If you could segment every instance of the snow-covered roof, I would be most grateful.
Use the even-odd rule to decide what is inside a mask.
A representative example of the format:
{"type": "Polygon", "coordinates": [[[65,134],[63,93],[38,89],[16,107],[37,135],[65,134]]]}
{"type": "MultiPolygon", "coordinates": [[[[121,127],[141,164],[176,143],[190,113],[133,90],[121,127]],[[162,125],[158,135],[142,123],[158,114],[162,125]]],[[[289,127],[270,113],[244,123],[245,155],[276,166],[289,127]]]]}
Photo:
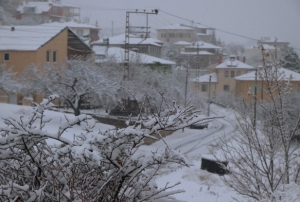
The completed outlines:
{"type": "Polygon", "coordinates": [[[0,50],[8,50],[27,51],[31,51],[39,49],[40,47],[50,40],[55,36],[65,29],[67,28],[65,27],[56,27],[34,26],[14,26],[14,31],[12,31],[12,27],[10,26],[0,26],[0,50]]]}
{"type": "Polygon", "coordinates": [[[176,45],[190,45],[193,43],[184,41],[179,41],[173,44],[176,45]]]}
{"type": "Polygon", "coordinates": [[[192,52],[186,52],[182,51],[184,52],[180,52],[180,55],[214,55],[214,54],[207,51],[192,52]]]}
{"type": "Polygon", "coordinates": [[[30,2],[24,1],[16,10],[22,13],[26,12],[26,8],[34,8],[34,11],[29,10],[31,11],[29,12],[34,12],[36,14],[40,14],[44,12],[48,12],[51,8],[52,6],[57,7],[65,7],[76,8],[80,8],[80,7],[69,4],[58,3],[54,3],[50,1],[48,2],[30,2]]]}
{"type": "Polygon", "coordinates": [[[200,36],[206,35],[204,36],[209,35],[211,34],[206,33],[198,33],[195,35],[200,36]]]}
{"type": "MultiPolygon", "coordinates": [[[[274,46],[266,44],[262,44],[262,47],[263,45],[264,49],[269,50],[273,50],[276,48],[274,46]]],[[[251,46],[244,48],[247,49],[261,49],[261,45],[253,45],[255,46],[251,46]]]]}
{"type": "Polygon", "coordinates": [[[215,73],[209,73],[211,74],[206,74],[201,76],[197,78],[195,78],[191,81],[196,82],[203,82],[201,83],[205,82],[209,82],[209,78],[211,75],[211,81],[212,83],[216,83],[218,82],[217,78],[217,74],[215,73]]]}
{"type": "Polygon", "coordinates": [[[48,12],[51,9],[52,5],[47,2],[23,2],[22,5],[21,5],[16,9],[21,13],[27,12],[23,10],[25,9],[23,8],[27,9],[25,8],[32,8],[36,9],[34,11],[35,14],[40,14],[44,12],[48,12]]]}
{"type": "Polygon", "coordinates": [[[249,69],[250,70],[255,68],[247,64],[235,59],[232,61],[229,59],[228,59],[226,60],[222,63],[216,66],[217,69],[228,68],[246,69],[249,69]]]}
{"type": "MultiPolygon", "coordinates": [[[[141,38],[136,36],[131,34],[130,36],[129,34],[129,44],[136,44],[134,45],[140,44],[144,44],[157,46],[162,47],[160,46],[164,43],[163,42],[157,39],[151,38],[145,38],[147,39],[141,38]]],[[[114,37],[109,37],[109,44],[114,45],[125,44],[125,34],[120,34],[122,35],[112,36],[114,37]]],[[[91,44],[102,44],[103,42],[103,40],[97,40],[99,41],[95,41],[91,44]]]]}
{"type": "Polygon", "coordinates": [[[197,49],[197,48],[202,49],[223,49],[222,47],[216,46],[212,44],[201,41],[198,41],[192,44],[193,45],[188,46],[188,48],[192,48],[197,49]]]}
{"type": "Polygon", "coordinates": [[[170,25],[156,29],[159,30],[189,30],[204,29],[209,29],[209,28],[200,24],[187,25],[181,24],[172,24],[170,25]]]}
{"type": "Polygon", "coordinates": [[[99,29],[101,28],[91,25],[87,24],[79,23],[72,21],[68,22],[64,22],[62,23],[58,22],[48,23],[42,24],[43,26],[52,27],[63,27],[78,28],[95,29],[99,29]]]}
{"type": "MultiPolygon", "coordinates": [[[[291,80],[294,81],[300,81],[300,74],[291,70],[286,69],[282,67],[278,69],[280,71],[278,72],[283,72],[284,74],[283,80],[284,79],[286,80],[291,77],[291,80]]],[[[235,77],[235,80],[246,81],[254,81],[255,79],[255,71],[250,71],[252,72],[235,77]]],[[[260,70],[262,74],[263,74],[263,70],[260,70]]],[[[259,77],[258,80],[260,80],[259,77]]]]}
{"type": "MultiPolygon", "coordinates": [[[[99,55],[105,55],[108,57],[112,57],[117,60],[118,63],[123,63],[124,61],[124,49],[117,47],[111,47],[107,48],[104,46],[93,46],[93,50],[94,50],[96,56],[99,55]]],[[[129,51],[130,57],[130,61],[140,61],[144,64],[154,64],[159,63],[165,65],[175,65],[176,63],[171,61],[144,54],[140,53],[137,53],[133,51],[129,51]]],[[[99,61],[96,60],[96,62],[102,62],[98,60],[99,61]]]]}

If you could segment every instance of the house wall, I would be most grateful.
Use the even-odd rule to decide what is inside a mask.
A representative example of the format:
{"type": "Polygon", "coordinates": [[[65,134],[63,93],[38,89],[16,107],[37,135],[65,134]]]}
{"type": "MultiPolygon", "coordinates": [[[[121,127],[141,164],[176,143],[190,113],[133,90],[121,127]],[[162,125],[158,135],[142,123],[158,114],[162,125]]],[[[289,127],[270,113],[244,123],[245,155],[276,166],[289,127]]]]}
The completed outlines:
{"type": "MultiPolygon", "coordinates": [[[[255,81],[242,81],[236,80],[236,86],[235,93],[236,97],[239,97],[244,99],[245,101],[249,102],[254,99],[253,98],[252,96],[248,94],[249,90],[249,88],[254,92],[255,81]]],[[[262,81],[258,81],[257,84],[257,98],[260,100],[268,100],[268,98],[266,94],[265,93],[264,94],[262,89],[263,85],[262,81]]],[[[300,81],[291,81],[292,87],[292,91],[300,91],[300,81]]]]}
{"type": "Polygon", "coordinates": [[[36,64],[37,62],[37,55],[36,51],[6,51],[0,50],[0,64],[1,64],[5,63],[7,68],[12,68],[13,71],[18,73],[23,71],[25,67],[31,64],[36,64]],[[9,61],[5,62],[4,59],[4,53],[9,53],[9,61]]]}
{"type": "Polygon", "coordinates": [[[42,65],[47,63],[46,58],[46,54],[47,50],[50,50],[50,62],[47,64],[52,63],[53,65],[53,51],[57,51],[57,64],[66,64],[66,60],[68,53],[67,47],[68,35],[68,29],[66,29],[63,31],[54,38],[39,49],[38,48],[37,55],[36,64],[42,65]]]}
{"type": "Polygon", "coordinates": [[[192,30],[188,29],[187,30],[183,29],[177,29],[179,30],[174,29],[166,30],[168,29],[164,29],[162,30],[157,30],[157,39],[158,39],[164,42],[174,42],[183,41],[192,42],[196,40],[197,39],[196,34],[196,30],[192,30]]]}
{"type": "Polygon", "coordinates": [[[235,92],[236,82],[234,78],[235,77],[237,76],[237,72],[240,71],[240,75],[246,74],[247,72],[247,70],[245,69],[229,68],[225,68],[223,69],[217,69],[217,74],[218,82],[217,86],[216,93],[219,93],[224,91],[224,85],[228,85],[229,87],[229,92],[235,92]],[[231,75],[231,71],[234,71],[234,75],[232,78],[231,75]],[[225,77],[225,72],[227,71],[228,73],[228,77],[225,77]]]}
{"type": "Polygon", "coordinates": [[[209,82],[200,82],[202,83],[193,82],[192,87],[193,90],[197,92],[201,92],[202,95],[203,93],[203,95],[208,97],[210,91],[210,94],[211,98],[215,97],[216,93],[217,85],[217,83],[211,83],[209,88],[209,82]],[[207,87],[203,87],[204,84],[207,87]]]}

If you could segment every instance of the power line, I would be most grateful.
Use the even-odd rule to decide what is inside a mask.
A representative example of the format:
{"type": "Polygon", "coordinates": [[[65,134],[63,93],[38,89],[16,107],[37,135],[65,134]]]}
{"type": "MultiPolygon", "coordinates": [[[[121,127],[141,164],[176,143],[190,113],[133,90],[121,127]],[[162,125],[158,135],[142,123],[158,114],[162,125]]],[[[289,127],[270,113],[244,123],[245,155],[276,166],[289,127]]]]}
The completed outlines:
{"type": "Polygon", "coordinates": [[[173,14],[160,10],[159,11],[161,12],[174,17],[179,19],[187,21],[193,23],[197,24],[202,25],[208,28],[212,28],[218,31],[232,35],[248,39],[252,40],[259,41],[258,39],[242,35],[231,32],[217,28],[212,27],[204,24],[203,23],[195,22],[192,20],[187,19],[173,14]]]}

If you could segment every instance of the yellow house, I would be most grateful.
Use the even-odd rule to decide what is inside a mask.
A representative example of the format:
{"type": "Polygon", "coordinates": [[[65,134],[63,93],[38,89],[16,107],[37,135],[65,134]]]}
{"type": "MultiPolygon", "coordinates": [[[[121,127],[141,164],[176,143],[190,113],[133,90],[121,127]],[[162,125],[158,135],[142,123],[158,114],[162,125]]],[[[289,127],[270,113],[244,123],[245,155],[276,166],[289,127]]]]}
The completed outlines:
{"type": "Polygon", "coordinates": [[[211,96],[213,96],[217,94],[225,91],[234,93],[235,91],[236,86],[236,82],[234,78],[237,76],[243,75],[254,69],[255,68],[249,65],[248,65],[243,62],[238,60],[235,56],[230,56],[230,58],[219,64],[214,68],[210,69],[210,74],[206,74],[197,78],[193,79],[193,83],[194,89],[199,90],[202,94],[207,95],[210,88],[210,92],[211,96]],[[211,82],[209,82],[209,78],[211,75],[211,82]]]}
{"type": "MultiPolygon", "coordinates": [[[[29,65],[59,64],[65,64],[67,59],[79,56],[83,58],[94,58],[94,51],[85,43],[71,30],[67,27],[63,28],[43,26],[16,26],[12,27],[6,26],[0,26],[0,64],[5,63],[7,68],[11,68],[16,74],[20,73],[29,65]]],[[[2,101],[15,104],[22,104],[23,98],[14,94],[8,94],[6,101],[2,99],[2,101]]],[[[37,102],[41,101],[42,97],[32,98],[37,102]]]]}
{"type": "MultiPolygon", "coordinates": [[[[253,71],[246,74],[239,76],[235,77],[236,85],[235,93],[237,97],[239,97],[243,99],[248,102],[250,102],[253,98],[253,97],[249,92],[249,88],[253,94],[255,87],[255,77],[256,79],[255,71],[253,71]]],[[[283,72],[284,76],[285,77],[281,77],[285,80],[288,80],[288,78],[291,78],[290,82],[292,90],[293,91],[300,91],[300,74],[290,70],[284,68],[280,68],[278,72],[283,72]]],[[[264,88],[262,80],[257,75],[257,99],[262,100],[268,100],[268,98],[266,94],[265,94],[263,90],[264,88]]],[[[261,68],[259,71],[263,71],[261,68]]]]}

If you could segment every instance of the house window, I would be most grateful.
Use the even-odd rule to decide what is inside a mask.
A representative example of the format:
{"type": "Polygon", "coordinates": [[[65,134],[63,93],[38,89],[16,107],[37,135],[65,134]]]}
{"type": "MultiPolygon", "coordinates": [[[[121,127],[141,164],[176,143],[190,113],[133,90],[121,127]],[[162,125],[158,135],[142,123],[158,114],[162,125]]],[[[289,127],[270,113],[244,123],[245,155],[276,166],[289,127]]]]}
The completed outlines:
{"type": "Polygon", "coordinates": [[[239,71],[237,71],[237,76],[240,76],[241,74],[241,72],[239,71]]]}
{"type": "Polygon", "coordinates": [[[223,89],[225,89],[223,90],[229,92],[229,89],[230,91],[229,85],[224,85],[223,89]]]}
{"type": "Polygon", "coordinates": [[[10,57],[9,53],[4,53],[3,57],[4,61],[9,61],[10,57]]]}
{"type": "Polygon", "coordinates": [[[235,71],[231,71],[231,77],[235,77],[235,71]]]}
{"type": "Polygon", "coordinates": [[[202,90],[202,92],[207,92],[207,85],[206,84],[202,84],[201,88],[202,90]]]}
{"type": "Polygon", "coordinates": [[[46,53],[46,62],[50,62],[50,50],[47,50],[46,53]]]}
{"type": "Polygon", "coordinates": [[[161,38],[163,38],[163,34],[161,34],[161,38]]]}
{"type": "Polygon", "coordinates": [[[229,75],[228,71],[225,71],[225,77],[228,77],[229,75]]]}
{"type": "Polygon", "coordinates": [[[83,30],[81,29],[77,30],[76,29],[76,34],[79,36],[83,36],[83,30]]]}
{"type": "Polygon", "coordinates": [[[53,51],[53,62],[57,62],[57,51],[53,51]]]}

